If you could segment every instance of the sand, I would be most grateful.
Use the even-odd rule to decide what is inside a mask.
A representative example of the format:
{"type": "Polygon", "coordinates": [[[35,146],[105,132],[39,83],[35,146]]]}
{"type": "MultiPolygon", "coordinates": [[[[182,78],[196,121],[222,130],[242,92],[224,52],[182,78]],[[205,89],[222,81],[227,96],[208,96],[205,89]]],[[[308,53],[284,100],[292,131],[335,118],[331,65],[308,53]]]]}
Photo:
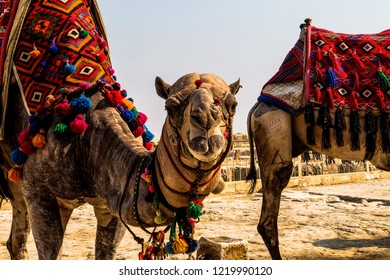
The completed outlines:
{"type": "MultiPolygon", "coordinates": [[[[289,260],[306,260],[315,259],[319,260],[334,259],[381,259],[390,260],[390,180],[373,180],[361,183],[301,188],[288,188],[283,193],[279,219],[280,246],[282,257],[289,260]]],[[[240,239],[248,242],[248,259],[253,260],[271,259],[268,252],[256,229],[260,213],[262,196],[258,193],[250,195],[246,194],[223,194],[210,197],[204,201],[204,213],[196,227],[195,239],[201,237],[210,238],[215,237],[240,239]]],[[[68,226],[63,246],[62,260],[85,260],[94,259],[94,241],[96,224],[92,207],[84,205],[74,211],[68,226]]],[[[0,260],[8,260],[9,256],[5,246],[9,233],[11,222],[11,210],[8,204],[4,204],[0,212],[0,260]]],[[[136,260],[140,247],[127,232],[117,252],[117,259],[124,260],[136,260]]],[[[37,254],[31,234],[28,245],[30,259],[37,259],[37,254]]],[[[138,228],[135,232],[146,239],[149,237],[138,228]]],[[[181,258],[188,258],[182,254],[181,258]]]]}

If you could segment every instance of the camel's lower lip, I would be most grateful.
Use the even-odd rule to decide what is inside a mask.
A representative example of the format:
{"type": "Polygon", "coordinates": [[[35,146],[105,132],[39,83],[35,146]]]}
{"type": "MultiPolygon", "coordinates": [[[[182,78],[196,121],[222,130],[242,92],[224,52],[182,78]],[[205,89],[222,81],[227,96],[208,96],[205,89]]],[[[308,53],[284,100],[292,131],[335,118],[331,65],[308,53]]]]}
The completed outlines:
{"type": "Polygon", "coordinates": [[[223,137],[219,135],[214,135],[209,138],[207,138],[199,136],[189,140],[189,148],[197,153],[205,155],[210,153],[211,154],[215,153],[219,151],[223,145],[223,137]]]}

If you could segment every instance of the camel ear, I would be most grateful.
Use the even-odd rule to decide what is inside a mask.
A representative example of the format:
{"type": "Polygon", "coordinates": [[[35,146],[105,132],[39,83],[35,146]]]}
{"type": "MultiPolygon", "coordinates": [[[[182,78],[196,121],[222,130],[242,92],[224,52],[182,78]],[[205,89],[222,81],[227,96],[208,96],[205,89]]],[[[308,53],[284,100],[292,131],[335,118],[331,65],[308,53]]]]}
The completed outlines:
{"type": "Polygon", "coordinates": [[[239,90],[242,86],[240,84],[240,79],[239,79],[234,83],[229,85],[230,90],[233,95],[237,94],[239,90]]]}
{"type": "Polygon", "coordinates": [[[168,97],[170,89],[171,86],[162,79],[161,78],[157,76],[155,80],[155,86],[157,94],[162,98],[166,100],[168,97]]]}

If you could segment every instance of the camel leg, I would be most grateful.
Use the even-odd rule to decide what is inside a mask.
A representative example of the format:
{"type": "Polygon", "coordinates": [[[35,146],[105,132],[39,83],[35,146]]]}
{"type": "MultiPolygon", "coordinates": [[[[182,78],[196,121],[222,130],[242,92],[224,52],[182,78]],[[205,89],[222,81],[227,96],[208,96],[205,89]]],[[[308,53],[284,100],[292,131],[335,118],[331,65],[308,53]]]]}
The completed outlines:
{"type": "Polygon", "coordinates": [[[30,226],[29,219],[27,211],[27,206],[23,197],[20,186],[14,184],[10,187],[12,188],[13,199],[10,200],[12,208],[12,221],[10,235],[7,241],[6,245],[10,255],[11,260],[19,260],[28,259],[28,253],[26,245],[27,241],[30,231],[30,226]]]}
{"type": "Polygon", "coordinates": [[[95,215],[97,219],[97,225],[95,245],[95,260],[111,260],[115,259],[116,255],[116,250],[120,243],[125,233],[125,228],[121,221],[117,218],[111,215],[106,208],[94,207],[95,215]]]}
{"type": "Polygon", "coordinates": [[[278,229],[277,223],[280,205],[282,191],[288,184],[291,174],[293,165],[292,160],[291,123],[291,116],[287,113],[279,109],[277,110],[270,106],[261,103],[254,112],[251,124],[259,162],[262,185],[263,200],[260,219],[257,229],[264,241],[268,249],[272,259],[281,259],[281,255],[279,250],[278,229]]]}
{"type": "Polygon", "coordinates": [[[39,258],[41,260],[53,260],[58,258],[62,246],[64,235],[59,207],[56,198],[49,195],[44,196],[41,194],[46,192],[42,190],[36,192],[31,190],[35,188],[33,187],[24,193],[25,195],[28,207],[28,211],[30,216],[32,231],[39,258]]]}

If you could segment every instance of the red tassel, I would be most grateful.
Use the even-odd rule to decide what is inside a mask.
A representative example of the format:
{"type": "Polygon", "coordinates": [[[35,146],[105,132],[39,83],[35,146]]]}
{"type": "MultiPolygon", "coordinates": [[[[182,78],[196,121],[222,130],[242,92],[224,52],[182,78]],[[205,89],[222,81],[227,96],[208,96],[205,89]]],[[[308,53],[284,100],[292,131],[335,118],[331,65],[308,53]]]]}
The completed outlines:
{"type": "Polygon", "coordinates": [[[356,91],[352,91],[351,95],[350,96],[350,108],[353,110],[357,110],[358,108],[358,101],[357,96],[358,98],[358,93],[356,91]]]}
{"type": "Polygon", "coordinates": [[[390,57],[387,56],[380,51],[376,54],[376,56],[378,59],[381,65],[385,66],[386,68],[390,68],[390,57]]]}
{"type": "Polygon", "coordinates": [[[334,107],[334,100],[333,89],[331,88],[327,88],[326,93],[325,91],[326,96],[322,99],[322,103],[326,105],[328,105],[329,108],[333,109],[334,107]]]}
{"type": "Polygon", "coordinates": [[[75,119],[75,120],[70,123],[70,129],[73,133],[80,134],[84,132],[88,127],[88,125],[83,119],[82,115],[80,114],[78,114],[75,119]]]}
{"type": "Polygon", "coordinates": [[[320,88],[317,86],[315,86],[314,89],[314,95],[315,99],[317,102],[321,102],[322,100],[322,94],[320,88]]]}
{"type": "Polygon", "coordinates": [[[379,109],[383,112],[387,111],[386,110],[386,106],[384,100],[384,95],[382,91],[378,88],[376,91],[376,101],[378,109],[379,109]]]}
{"type": "Polygon", "coordinates": [[[357,55],[356,52],[350,49],[349,48],[349,53],[351,56],[356,69],[362,72],[366,72],[367,70],[367,68],[357,55]]]}
{"type": "Polygon", "coordinates": [[[333,48],[331,48],[328,52],[328,56],[330,60],[331,64],[333,68],[333,71],[337,74],[338,78],[340,78],[345,79],[347,76],[347,74],[342,70],[341,65],[336,57],[334,53],[333,48]]]}

